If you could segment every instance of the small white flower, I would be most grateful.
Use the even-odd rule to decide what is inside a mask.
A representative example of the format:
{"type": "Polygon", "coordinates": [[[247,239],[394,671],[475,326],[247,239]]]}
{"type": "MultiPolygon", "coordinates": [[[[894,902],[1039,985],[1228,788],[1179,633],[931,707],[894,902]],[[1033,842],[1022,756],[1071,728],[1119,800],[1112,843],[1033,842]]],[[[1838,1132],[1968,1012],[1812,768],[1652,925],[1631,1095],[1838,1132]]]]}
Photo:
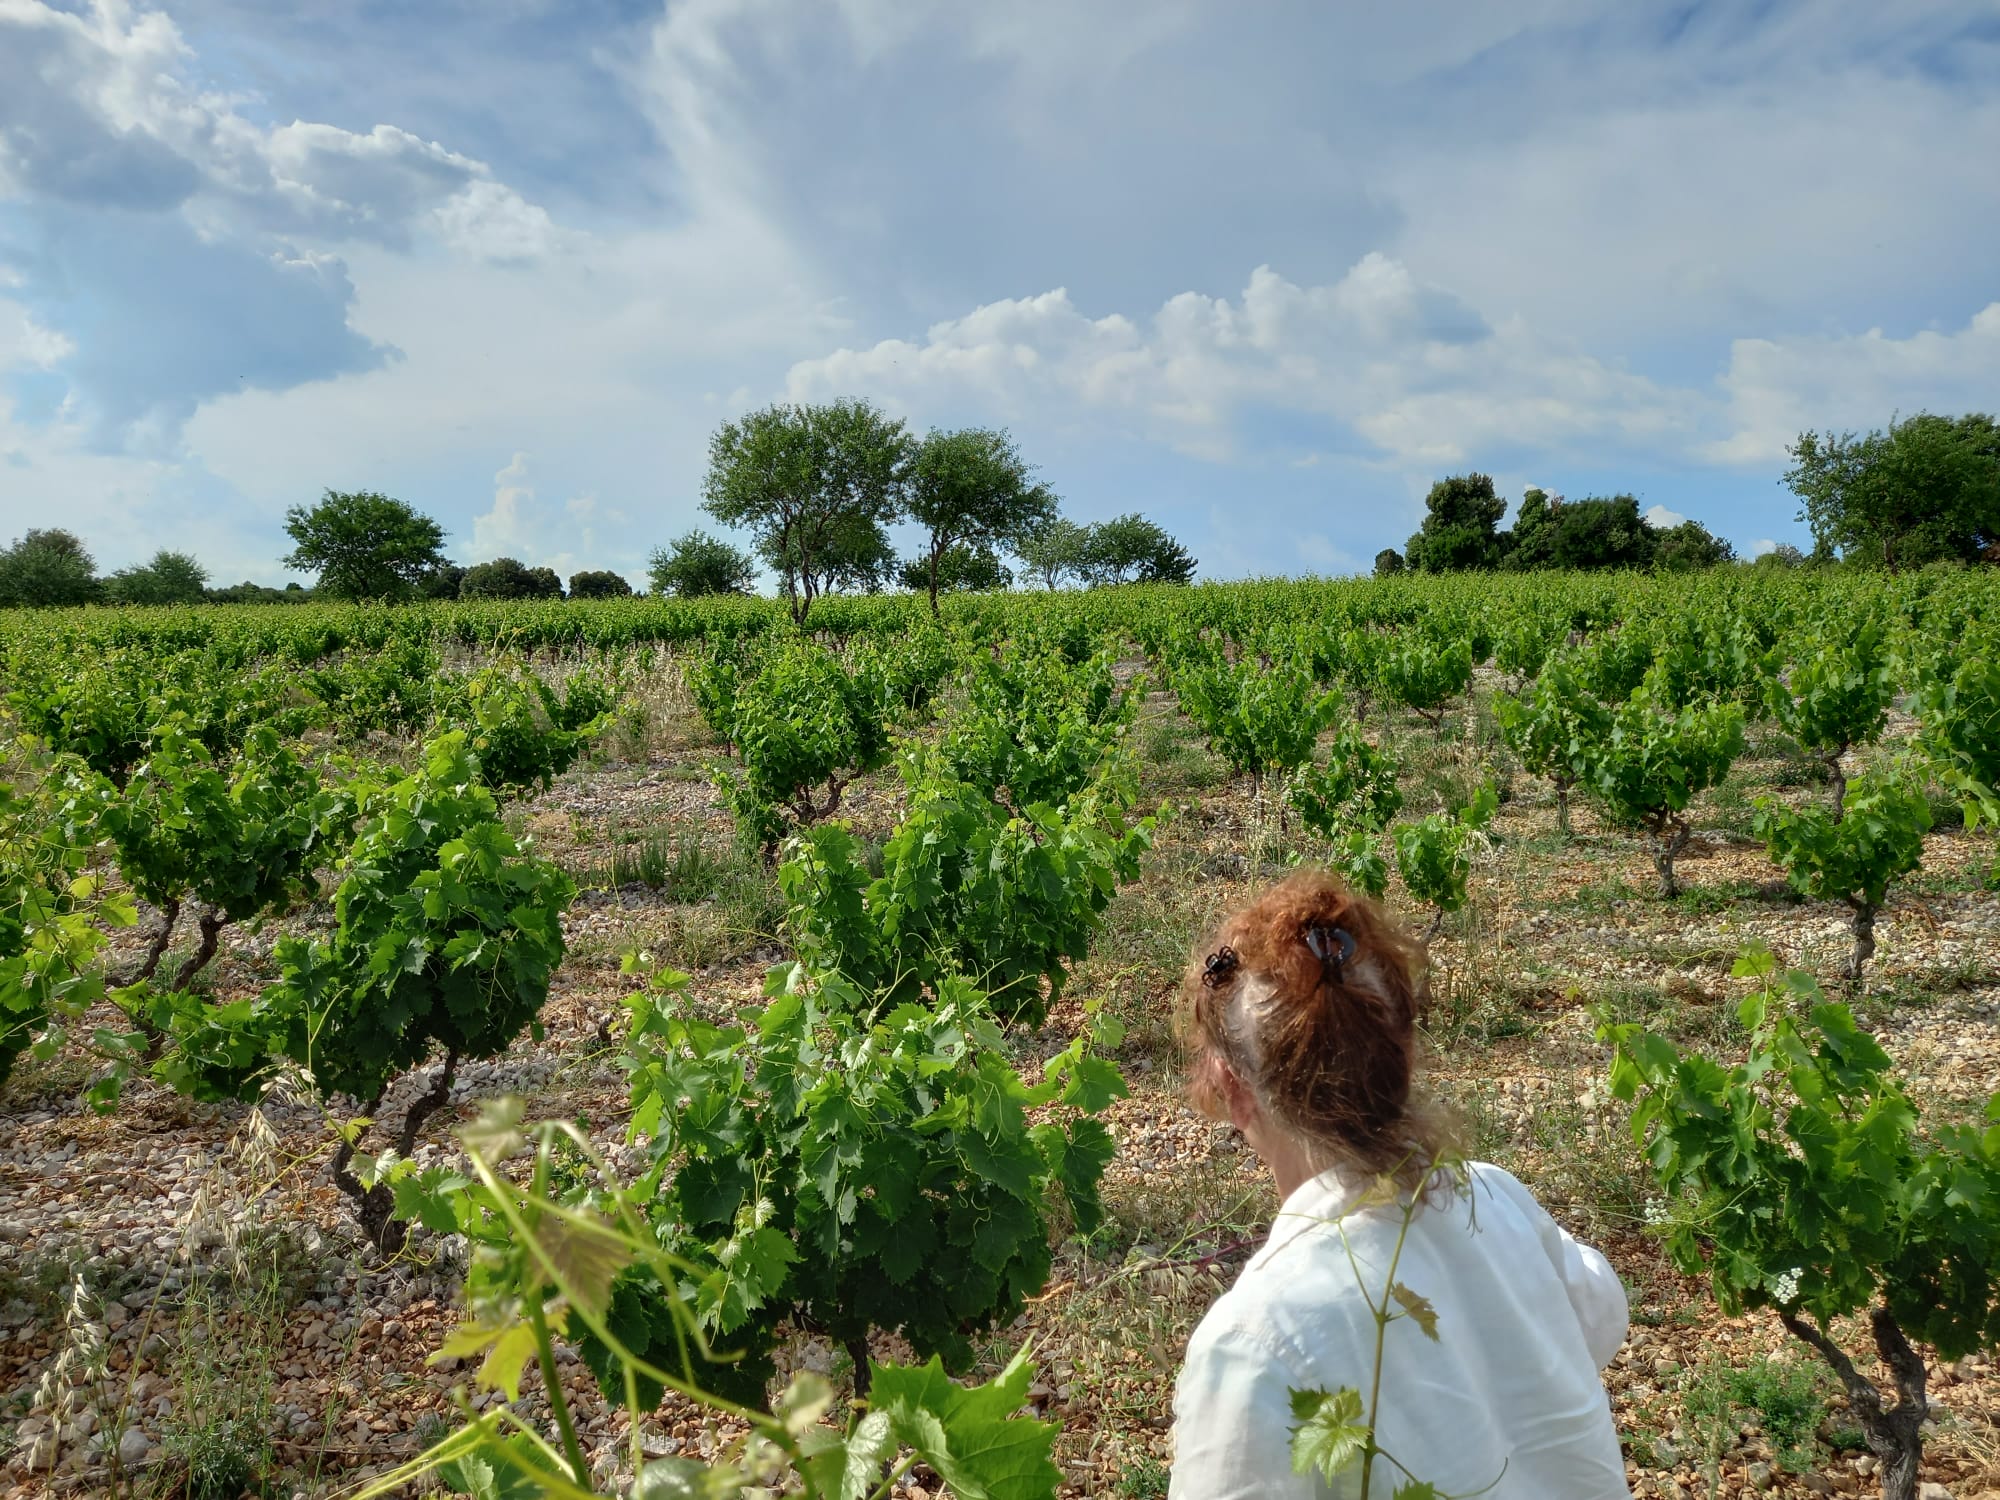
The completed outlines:
{"type": "Polygon", "coordinates": [[[1796,1299],[1799,1279],[1803,1268],[1795,1267],[1779,1275],[1770,1282],[1770,1289],[1773,1300],[1781,1307],[1788,1306],[1796,1299]]]}
{"type": "Polygon", "coordinates": [[[1654,1197],[1647,1200],[1644,1207],[1644,1222],[1650,1226],[1659,1227],[1667,1225],[1671,1220],[1664,1199],[1654,1197]]]}

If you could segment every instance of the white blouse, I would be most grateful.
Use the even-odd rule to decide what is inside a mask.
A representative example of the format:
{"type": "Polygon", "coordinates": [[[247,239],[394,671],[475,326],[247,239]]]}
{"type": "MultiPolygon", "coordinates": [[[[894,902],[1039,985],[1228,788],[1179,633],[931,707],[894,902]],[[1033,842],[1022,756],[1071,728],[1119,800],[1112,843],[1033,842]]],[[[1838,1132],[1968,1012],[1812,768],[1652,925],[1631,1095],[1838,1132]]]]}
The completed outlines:
{"type": "MultiPolygon", "coordinates": [[[[1390,1322],[1384,1341],[1376,1443],[1441,1494],[1483,1494],[1490,1500],[1627,1500],[1630,1491],[1606,1393],[1598,1374],[1624,1341],[1628,1312],[1624,1288],[1603,1256],[1563,1231],[1514,1177],[1496,1166],[1474,1163],[1467,1192],[1419,1208],[1409,1228],[1394,1278],[1436,1309],[1436,1342],[1408,1316],[1390,1322]]],[[[1299,1187],[1284,1203],[1268,1240],[1196,1329],[1178,1382],[1171,1500],[1387,1500],[1406,1477],[1386,1459],[1376,1459],[1368,1498],[1361,1496],[1358,1462],[1332,1483],[1292,1469],[1290,1390],[1356,1388],[1365,1404],[1373,1375],[1376,1325],[1368,1304],[1380,1300],[1403,1214],[1399,1203],[1362,1203],[1369,1182],[1329,1171],[1299,1187]]]]}

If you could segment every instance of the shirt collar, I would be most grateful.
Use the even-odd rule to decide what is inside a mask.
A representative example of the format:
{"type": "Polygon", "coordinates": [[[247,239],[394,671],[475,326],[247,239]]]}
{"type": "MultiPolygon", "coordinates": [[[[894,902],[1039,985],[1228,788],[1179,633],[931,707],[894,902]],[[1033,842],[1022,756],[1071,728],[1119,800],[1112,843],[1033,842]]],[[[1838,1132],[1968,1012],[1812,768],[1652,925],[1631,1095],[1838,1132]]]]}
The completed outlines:
{"type": "Polygon", "coordinates": [[[1265,1243],[1247,1265],[1246,1270],[1257,1269],[1298,1237],[1344,1218],[1369,1196],[1378,1178],[1350,1166],[1330,1167],[1296,1188],[1282,1203],[1265,1243]]]}

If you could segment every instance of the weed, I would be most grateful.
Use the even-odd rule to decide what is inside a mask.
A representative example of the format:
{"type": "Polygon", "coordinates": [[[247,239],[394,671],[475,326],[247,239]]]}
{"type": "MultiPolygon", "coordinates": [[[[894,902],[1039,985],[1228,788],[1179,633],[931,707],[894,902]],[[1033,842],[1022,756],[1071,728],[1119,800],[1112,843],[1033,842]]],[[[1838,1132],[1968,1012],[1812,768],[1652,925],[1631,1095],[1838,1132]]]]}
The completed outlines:
{"type": "Polygon", "coordinates": [[[1163,792],[1205,790],[1225,780],[1227,772],[1220,760],[1209,751],[1199,730],[1178,710],[1171,710],[1145,725],[1139,736],[1141,758],[1157,776],[1159,790],[1163,792]]]}
{"type": "Polygon", "coordinates": [[[1547,899],[1540,904],[1547,910],[1564,910],[1595,915],[1607,915],[1642,897],[1637,889],[1617,875],[1607,875],[1600,879],[1584,884],[1565,894],[1547,899]]]}
{"type": "Polygon", "coordinates": [[[1492,1145],[1491,1160],[1531,1183],[1542,1205],[1593,1231],[1614,1226],[1628,1228],[1643,1221],[1646,1199],[1657,1191],[1647,1167],[1634,1148],[1621,1114],[1596,1097],[1580,1100],[1573,1080],[1559,1078],[1555,1087],[1534,1097],[1531,1107],[1523,1107],[1513,1130],[1502,1135],[1494,1119],[1481,1120],[1474,1110],[1464,1111],[1474,1119],[1475,1143],[1492,1145]]]}
{"type": "Polygon", "coordinates": [[[177,1407],[163,1434],[165,1451],[190,1500],[232,1500],[261,1483],[273,1464],[274,1370],[283,1358],[285,1314],[296,1300],[301,1280],[297,1236],[255,1225],[238,1236],[233,1253],[225,1258],[228,1273],[195,1281],[183,1306],[174,1345],[172,1377],[178,1393],[177,1407]]]}
{"type": "Polygon", "coordinates": [[[1076,993],[1101,999],[1107,1012],[1125,1027],[1124,1056],[1164,1068],[1175,1054],[1171,1023],[1175,992],[1185,963],[1216,913],[1215,893],[1188,846],[1161,844],[1150,857],[1140,880],[1120,890],[1106,909],[1103,924],[1087,959],[1077,968],[1076,993]]]}
{"type": "Polygon", "coordinates": [[[1692,987],[1670,983],[1667,987],[1621,984],[1596,993],[1596,998],[1614,1024],[1636,1022],[1682,1045],[1722,1045],[1737,1035],[1734,1005],[1709,1000],[1692,987]]]}
{"type": "Polygon", "coordinates": [[[1128,1500],[1164,1500],[1169,1492],[1170,1473],[1166,1466],[1156,1459],[1144,1458],[1135,1463],[1122,1474],[1114,1486],[1116,1494],[1128,1500]]]}
{"type": "Polygon", "coordinates": [[[1246,1179],[1238,1170],[1239,1156],[1224,1154],[1177,1167],[1172,1172],[1106,1180],[1102,1191],[1107,1215],[1085,1247],[1094,1260],[1119,1260],[1141,1245],[1156,1255],[1173,1256],[1188,1253],[1186,1247],[1214,1242],[1235,1243],[1253,1239],[1267,1222],[1274,1206],[1268,1184],[1262,1178],[1246,1179]]]}
{"type": "Polygon", "coordinates": [[[91,1083],[96,1071],[89,1056],[78,1049],[71,1048],[41,1059],[31,1050],[21,1056],[4,1085],[0,1085],[0,1097],[10,1109],[30,1110],[77,1097],[91,1083]]]}
{"type": "Polygon", "coordinates": [[[1697,800],[1703,826],[1739,838],[1748,838],[1754,835],[1755,804],[1744,785],[1738,778],[1729,778],[1697,800]]]}
{"type": "Polygon", "coordinates": [[[1815,1467],[1826,1450],[1816,1432],[1825,1418],[1833,1380],[1819,1364],[1759,1356],[1743,1367],[1732,1367],[1719,1360],[1706,1361],[1684,1376],[1680,1396],[1685,1422],[1711,1472],[1737,1445],[1746,1422],[1762,1432],[1774,1465],[1788,1473],[1805,1473],[1815,1467]]]}

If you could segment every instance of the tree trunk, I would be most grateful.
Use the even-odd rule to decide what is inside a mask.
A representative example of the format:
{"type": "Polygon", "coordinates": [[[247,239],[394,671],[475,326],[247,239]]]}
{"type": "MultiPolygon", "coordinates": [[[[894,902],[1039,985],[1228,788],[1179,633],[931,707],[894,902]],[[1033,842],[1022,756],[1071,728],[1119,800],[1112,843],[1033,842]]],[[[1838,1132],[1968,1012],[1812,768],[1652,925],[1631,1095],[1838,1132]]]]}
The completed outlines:
{"type": "Polygon", "coordinates": [[[1928,1414],[1923,1363],[1886,1306],[1873,1307],[1869,1317],[1878,1353],[1894,1378],[1899,1402],[1885,1411],[1879,1390],[1823,1331],[1802,1317],[1781,1311],[1780,1318],[1787,1330],[1817,1351],[1839,1377],[1870,1448],[1880,1461],[1883,1500],[1915,1500],[1922,1449],[1922,1424],[1928,1414]]]}
{"type": "Polygon", "coordinates": [[[1836,751],[1824,758],[1829,772],[1829,780],[1832,796],[1832,821],[1837,825],[1844,818],[1844,802],[1847,785],[1847,778],[1841,764],[1842,751],[1836,751]]]}
{"type": "Polygon", "coordinates": [[[1852,925],[1854,945],[1844,973],[1850,987],[1859,988],[1866,964],[1876,951],[1874,932],[1877,909],[1872,903],[1848,897],[1853,912],[1852,925]]]}
{"type": "MultiPolygon", "coordinates": [[[[407,1241],[407,1226],[394,1218],[394,1188],[384,1181],[365,1188],[349,1168],[354,1146],[344,1138],[334,1157],[330,1173],[335,1184],[355,1205],[357,1222],[371,1244],[386,1254],[397,1254],[407,1241]]],[[[450,1050],[428,1089],[410,1105],[396,1143],[399,1156],[410,1157],[424,1122],[448,1102],[458,1055],[450,1050]]],[[[383,1097],[379,1094],[364,1112],[372,1115],[383,1097]]]]}
{"type": "Polygon", "coordinates": [[[1682,891],[1674,869],[1674,860],[1685,848],[1691,836],[1691,827],[1678,817],[1670,817],[1659,825],[1656,834],[1658,841],[1654,861],[1660,880],[1660,894],[1663,899],[1673,899],[1682,891]]]}
{"type": "Polygon", "coordinates": [[[170,942],[181,908],[178,898],[168,897],[161,907],[162,921],[160,927],[150,940],[144,957],[138,969],[122,983],[128,986],[152,978],[170,942]]]}
{"type": "Polygon", "coordinates": [[[194,977],[213,959],[218,947],[219,933],[228,920],[218,911],[211,909],[204,912],[198,923],[200,941],[196,951],[183,964],[174,977],[173,986],[175,990],[185,990],[194,977]]]}
{"type": "Polygon", "coordinates": [[[938,604],[940,549],[934,538],[929,560],[929,600],[931,612],[934,618],[940,613],[938,604]]]}
{"type": "Polygon", "coordinates": [[[872,1381],[869,1344],[865,1333],[851,1336],[844,1341],[843,1346],[852,1363],[854,1392],[858,1399],[866,1400],[870,1393],[872,1381]]]}
{"type": "Polygon", "coordinates": [[[1569,799],[1569,783],[1558,778],[1555,782],[1559,834],[1566,839],[1571,835],[1571,825],[1569,799]]]}

